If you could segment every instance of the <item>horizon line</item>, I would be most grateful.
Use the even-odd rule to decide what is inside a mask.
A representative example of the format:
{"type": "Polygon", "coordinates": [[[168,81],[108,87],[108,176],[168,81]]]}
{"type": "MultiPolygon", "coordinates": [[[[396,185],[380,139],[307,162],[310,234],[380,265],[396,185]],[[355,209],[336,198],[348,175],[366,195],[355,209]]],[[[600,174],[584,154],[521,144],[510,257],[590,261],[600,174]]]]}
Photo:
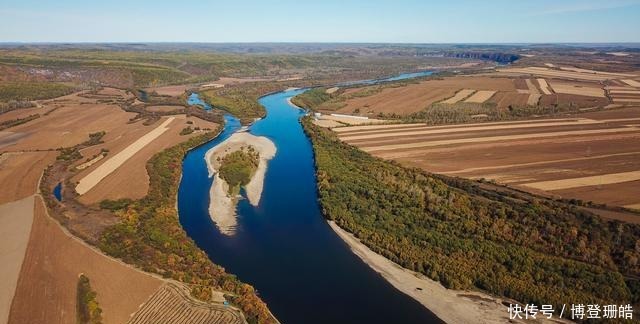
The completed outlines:
{"type": "Polygon", "coordinates": [[[418,45],[465,45],[469,44],[476,45],[544,45],[548,44],[553,45],[573,44],[584,45],[615,45],[619,44],[623,45],[630,44],[640,45],[640,41],[593,42],[571,41],[525,42],[527,41],[519,42],[380,42],[358,41],[236,41],[229,42],[227,41],[0,41],[0,44],[344,44],[369,45],[367,44],[418,45]]]}

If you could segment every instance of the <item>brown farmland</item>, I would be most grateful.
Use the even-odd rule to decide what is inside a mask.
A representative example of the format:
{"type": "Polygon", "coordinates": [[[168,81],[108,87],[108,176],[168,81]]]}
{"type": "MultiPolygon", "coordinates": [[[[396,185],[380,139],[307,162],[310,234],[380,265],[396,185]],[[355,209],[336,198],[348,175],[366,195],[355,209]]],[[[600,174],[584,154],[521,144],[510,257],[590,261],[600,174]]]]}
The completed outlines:
{"type": "Polygon", "coordinates": [[[517,121],[430,127],[425,125],[414,124],[403,127],[396,125],[392,128],[379,128],[375,125],[357,128],[345,127],[337,129],[341,139],[379,157],[396,160],[406,165],[423,168],[428,171],[476,179],[485,178],[524,190],[541,194],[581,199],[620,206],[640,203],[640,186],[633,186],[640,170],[640,128],[635,126],[640,122],[640,108],[628,108],[615,111],[605,111],[581,115],[588,118],[517,121]],[[552,182],[545,186],[545,181],[560,181],[555,189],[552,182]]]}
{"type": "Polygon", "coordinates": [[[66,234],[58,224],[47,216],[46,209],[41,199],[37,196],[31,235],[10,313],[9,322],[18,324],[27,323],[75,323],[75,313],[76,287],[79,274],[83,273],[89,277],[92,285],[98,294],[97,298],[103,311],[103,323],[126,323],[130,315],[155,291],[159,288],[163,281],[134,269],[99,253],[81,241],[66,234]]]}
{"type": "Polygon", "coordinates": [[[0,204],[21,199],[34,194],[37,190],[38,182],[43,170],[56,159],[57,152],[45,151],[43,152],[9,152],[0,154],[0,189],[0,204]]]}
{"type": "MultiPolygon", "coordinates": [[[[179,134],[182,129],[187,126],[186,122],[189,120],[193,122],[192,127],[215,129],[216,124],[208,122],[192,117],[187,118],[183,115],[177,115],[168,125],[169,129],[138,151],[120,166],[101,180],[97,185],[80,197],[80,201],[87,204],[97,203],[104,199],[116,199],[125,198],[138,199],[147,194],[149,184],[149,180],[146,170],[146,163],[154,154],[185,140],[194,135],[183,136],[179,134]]],[[[108,160],[126,148],[144,135],[160,125],[165,118],[149,126],[138,126],[142,132],[136,131],[134,136],[128,136],[124,138],[118,138],[111,142],[108,137],[104,143],[90,148],[82,152],[83,156],[89,158],[100,152],[104,148],[109,149],[109,154],[104,158],[81,171],[72,178],[72,182],[78,182],[108,160]]]]}
{"type": "MultiPolygon", "coordinates": [[[[461,77],[451,77],[435,80],[429,80],[400,87],[392,87],[386,88],[379,92],[365,97],[358,97],[346,100],[344,107],[340,108],[337,112],[351,114],[357,109],[363,114],[372,113],[372,114],[383,113],[394,113],[402,115],[420,111],[434,103],[442,101],[452,97],[462,89],[469,89],[489,91],[516,91],[513,79],[506,78],[480,77],[461,77]]],[[[467,95],[458,99],[461,100],[472,94],[467,92],[467,95]]]]}
{"type": "MultiPolygon", "coordinates": [[[[89,134],[103,131],[107,133],[102,139],[103,143],[95,145],[81,151],[83,157],[75,166],[83,165],[80,172],[72,178],[72,182],[77,182],[96,168],[159,125],[165,118],[145,126],[142,121],[129,122],[137,114],[123,111],[117,104],[100,101],[106,98],[124,100],[132,97],[124,91],[118,89],[106,88],[92,94],[78,93],[42,102],[42,108],[32,108],[10,112],[0,116],[11,119],[39,111],[41,116],[36,119],[0,132],[0,152],[6,152],[0,160],[6,159],[5,163],[0,163],[0,183],[21,188],[25,186],[25,190],[3,191],[0,195],[0,201],[11,201],[34,193],[37,180],[45,166],[52,162],[58,154],[55,149],[74,146],[89,139],[89,134]],[[101,154],[105,157],[88,163],[101,154]]],[[[105,199],[140,198],[146,194],[148,189],[148,176],[146,172],[146,162],[154,154],[198,134],[197,132],[184,136],[178,134],[186,127],[205,129],[215,129],[218,125],[198,118],[176,115],[170,125],[168,130],[135,154],[119,168],[100,181],[96,187],[80,198],[83,203],[95,203],[105,199]]],[[[167,106],[149,107],[163,112],[167,106]]]]}
{"type": "Polygon", "coordinates": [[[129,322],[131,324],[183,323],[204,324],[240,324],[245,323],[244,317],[237,309],[222,305],[210,304],[204,303],[194,299],[189,295],[189,290],[177,283],[167,283],[154,293],[152,297],[141,306],[139,311],[134,314],[129,322]]]}

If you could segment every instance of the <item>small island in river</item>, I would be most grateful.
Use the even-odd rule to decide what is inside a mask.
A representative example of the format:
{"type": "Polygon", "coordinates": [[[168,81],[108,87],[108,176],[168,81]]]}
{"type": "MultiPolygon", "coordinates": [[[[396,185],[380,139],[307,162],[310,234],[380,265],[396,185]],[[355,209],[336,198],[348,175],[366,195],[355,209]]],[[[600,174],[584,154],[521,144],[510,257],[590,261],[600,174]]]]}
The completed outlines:
{"type": "Polygon", "coordinates": [[[207,151],[205,157],[209,172],[209,177],[214,177],[210,192],[209,214],[221,233],[228,235],[234,235],[237,222],[235,211],[241,187],[245,190],[246,197],[251,205],[258,206],[262,194],[264,179],[267,167],[267,163],[275,154],[276,148],[273,142],[265,137],[252,135],[244,130],[234,134],[223,142],[207,151]]]}

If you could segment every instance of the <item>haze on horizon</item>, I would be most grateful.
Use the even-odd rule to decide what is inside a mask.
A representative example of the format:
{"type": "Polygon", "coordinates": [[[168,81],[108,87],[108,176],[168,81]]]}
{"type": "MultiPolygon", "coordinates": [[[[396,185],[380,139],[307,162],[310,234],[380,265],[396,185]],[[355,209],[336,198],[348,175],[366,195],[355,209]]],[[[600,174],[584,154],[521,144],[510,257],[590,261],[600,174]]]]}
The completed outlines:
{"type": "Polygon", "coordinates": [[[201,2],[193,0],[176,2],[143,0],[132,2],[121,0],[105,2],[91,2],[76,0],[47,1],[31,0],[2,0],[0,7],[0,42],[374,42],[413,43],[479,43],[606,42],[640,42],[640,0],[580,1],[527,0],[521,1],[499,0],[481,3],[469,0],[443,2],[410,0],[386,1],[346,1],[330,0],[306,3],[290,0],[267,1],[251,0],[201,2]]]}

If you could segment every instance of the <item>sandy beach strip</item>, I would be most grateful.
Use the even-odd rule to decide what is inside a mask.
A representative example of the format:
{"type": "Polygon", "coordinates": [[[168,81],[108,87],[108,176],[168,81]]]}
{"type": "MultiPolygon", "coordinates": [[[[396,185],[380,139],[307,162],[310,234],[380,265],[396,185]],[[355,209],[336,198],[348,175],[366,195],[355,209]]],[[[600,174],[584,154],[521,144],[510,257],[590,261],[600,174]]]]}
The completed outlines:
{"type": "Polygon", "coordinates": [[[235,215],[235,208],[234,199],[228,195],[229,185],[217,174],[215,174],[210,193],[210,201],[209,212],[210,216],[214,221],[220,232],[226,235],[231,235],[235,233],[237,222],[235,215]]]}
{"type": "Polygon", "coordinates": [[[81,179],[76,187],[76,192],[81,195],[89,191],[103,179],[113,172],[139,151],[169,129],[168,126],[176,117],[169,117],[160,125],[148,133],[144,135],[123,150],[119,152],[99,166],[94,170],[82,179],[81,179]]]}
{"type": "Polygon", "coordinates": [[[224,179],[220,178],[217,170],[220,165],[219,161],[225,156],[244,147],[250,146],[254,148],[260,157],[257,169],[249,182],[245,187],[245,191],[247,198],[252,206],[258,206],[261,198],[264,184],[264,179],[267,169],[268,161],[274,157],[276,152],[276,146],[272,141],[265,137],[252,135],[246,131],[239,131],[230,136],[229,138],[207,151],[205,155],[209,176],[214,178],[213,184],[210,191],[210,200],[209,213],[211,218],[223,234],[230,235],[235,234],[236,220],[235,210],[236,204],[236,197],[229,197],[228,192],[228,185],[224,179]]]}
{"type": "Polygon", "coordinates": [[[0,323],[4,323],[8,322],[11,305],[13,300],[30,236],[34,213],[34,197],[33,195],[20,200],[0,205],[0,276],[2,279],[0,286],[0,323]]]}
{"type": "Polygon", "coordinates": [[[439,283],[412,271],[405,269],[382,256],[374,252],[358,240],[355,236],[341,228],[330,220],[329,225],[344,242],[350,247],[353,252],[397,289],[415,299],[446,323],[492,323],[509,322],[508,307],[501,304],[502,299],[478,292],[449,290],[444,287],[439,283]]]}

